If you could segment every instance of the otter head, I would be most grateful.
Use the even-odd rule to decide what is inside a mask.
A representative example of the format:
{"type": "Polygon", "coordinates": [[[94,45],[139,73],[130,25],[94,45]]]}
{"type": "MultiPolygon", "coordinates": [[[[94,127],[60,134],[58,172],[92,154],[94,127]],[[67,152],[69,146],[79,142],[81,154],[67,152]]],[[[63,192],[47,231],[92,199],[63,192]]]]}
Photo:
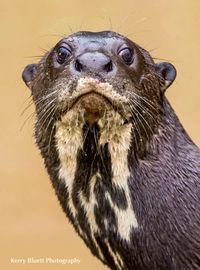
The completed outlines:
{"type": "Polygon", "coordinates": [[[59,120],[67,122],[67,120],[69,125],[77,125],[81,122],[91,127],[97,123],[102,126],[108,125],[112,126],[115,121],[120,125],[124,125],[132,123],[135,144],[142,145],[150,138],[152,134],[157,128],[162,107],[162,99],[164,91],[174,80],[176,76],[176,71],[172,64],[164,63],[155,64],[149,53],[133,42],[125,37],[113,32],[106,31],[97,33],[89,32],[79,32],[62,39],[56,45],[52,50],[47,53],[38,64],[33,64],[29,65],[25,68],[22,76],[25,83],[31,90],[36,107],[37,119],[37,126],[40,132],[50,133],[50,129],[53,123],[59,120]]]}

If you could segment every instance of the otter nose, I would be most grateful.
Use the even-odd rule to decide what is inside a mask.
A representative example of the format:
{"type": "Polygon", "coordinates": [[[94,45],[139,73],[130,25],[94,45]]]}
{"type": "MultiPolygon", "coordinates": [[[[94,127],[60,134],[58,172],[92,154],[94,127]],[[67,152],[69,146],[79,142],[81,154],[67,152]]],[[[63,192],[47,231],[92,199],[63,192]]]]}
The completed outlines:
{"type": "Polygon", "coordinates": [[[72,64],[74,65],[73,69],[76,74],[79,73],[85,73],[90,72],[99,74],[103,74],[102,73],[111,75],[114,71],[114,65],[111,59],[105,55],[101,53],[97,52],[88,52],[86,53],[85,53],[76,58],[75,62],[72,64]]]}

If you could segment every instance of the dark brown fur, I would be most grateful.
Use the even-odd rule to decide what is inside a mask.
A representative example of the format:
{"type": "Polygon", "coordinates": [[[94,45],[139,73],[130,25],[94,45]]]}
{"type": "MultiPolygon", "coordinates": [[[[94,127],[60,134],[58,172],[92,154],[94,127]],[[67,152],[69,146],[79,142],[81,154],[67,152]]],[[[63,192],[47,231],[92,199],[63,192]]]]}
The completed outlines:
{"type": "MultiPolygon", "coordinates": [[[[114,254],[119,254],[123,262],[120,269],[155,270],[185,270],[200,269],[200,151],[187,135],[166,98],[164,94],[165,89],[172,83],[176,75],[174,67],[167,63],[155,64],[149,53],[136,44],[121,35],[111,32],[92,33],[88,32],[81,32],[63,39],[49,52],[42,59],[39,64],[26,67],[22,78],[31,89],[36,108],[37,121],[35,127],[35,136],[56,193],[64,211],[78,232],[77,223],[81,227],[87,238],[81,236],[94,255],[99,258],[112,269],[119,269],[115,261],[106,244],[108,240],[114,254]],[[127,195],[123,190],[116,187],[112,181],[111,159],[107,143],[97,151],[97,143],[101,134],[101,130],[96,122],[85,123],[82,131],[85,139],[83,146],[77,153],[77,165],[72,194],[73,202],[78,211],[75,220],[69,207],[69,195],[64,183],[58,177],[60,162],[55,143],[55,122],[59,120],[68,107],[64,98],[58,102],[58,97],[53,102],[53,98],[58,96],[58,92],[46,99],[44,98],[54,90],[57,83],[68,84],[70,79],[72,79],[69,89],[73,92],[79,78],[89,76],[103,82],[109,82],[120,95],[129,98],[131,102],[136,104],[132,112],[130,104],[113,104],[113,108],[121,113],[124,118],[124,124],[133,123],[131,146],[128,153],[128,165],[130,172],[128,183],[132,206],[138,222],[138,228],[133,228],[131,234],[129,243],[119,237],[117,219],[109,202],[105,197],[105,193],[108,192],[114,204],[120,209],[127,209],[127,195]],[[99,252],[94,243],[84,209],[77,195],[81,191],[89,203],[90,199],[89,185],[92,177],[96,172],[100,172],[101,178],[96,180],[94,191],[97,203],[94,214],[100,232],[94,236],[105,259],[100,258],[99,252]],[[98,69],[94,72],[90,69],[83,70],[83,66],[79,67],[74,71],[74,59],[87,52],[91,53],[100,52],[100,60],[111,59],[113,66],[106,71],[98,69]],[[71,44],[74,53],[64,65],[59,65],[56,61],[56,51],[63,42],[71,44]],[[120,44],[132,48],[135,54],[133,64],[127,66],[113,49],[120,44]],[[51,102],[58,107],[56,111],[49,110],[49,114],[44,115],[45,106],[51,102]],[[105,217],[108,221],[108,229],[102,221],[105,217]],[[131,117],[126,116],[131,112],[131,117]]],[[[93,64],[84,58],[87,68],[93,64]]]]}

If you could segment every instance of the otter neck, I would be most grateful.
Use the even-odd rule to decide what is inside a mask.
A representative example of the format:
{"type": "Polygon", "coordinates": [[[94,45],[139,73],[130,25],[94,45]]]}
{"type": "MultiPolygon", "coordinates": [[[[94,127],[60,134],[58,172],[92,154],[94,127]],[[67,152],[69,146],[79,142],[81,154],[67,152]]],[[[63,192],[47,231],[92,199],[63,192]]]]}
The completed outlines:
{"type": "Polygon", "coordinates": [[[131,137],[132,123],[125,124],[116,116],[116,121],[112,121],[112,125],[108,127],[104,120],[98,122],[91,126],[89,126],[81,122],[76,123],[74,126],[68,124],[67,119],[63,119],[64,122],[60,122],[57,127],[56,135],[57,149],[60,161],[59,172],[59,180],[64,183],[68,191],[68,208],[76,228],[84,240],[92,246],[95,254],[99,256],[102,260],[106,260],[102,250],[98,242],[98,238],[103,236],[109,241],[110,235],[114,235],[124,241],[129,242],[131,233],[134,228],[138,227],[138,225],[131,199],[128,185],[128,181],[130,174],[128,163],[128,155],[131,144],[131,137]]]}
{"type": "MultiPolygon", "coordinates": [[[[138,171],[140,166],[136,158],[133,140],[133,123],[125,124],[116,116],[115,121],[107,123],[104,119],[90,126],[78,119],[76,114],[68,114],[57,125],[55,135],[56,151],[58,154],[59,163],[58,170],[58,183],[53,182],[56,189],[60,188],[61,185],[66,187],[59,198],[63,207],[67,213],[77,231],[84,240],[91,248],[92,252],[104,262],[109,261],[113,265],[113,269],[120,269],[119,265],[121,264],[120,255],[112,250],[112,240],[115,239],[115,245],[120,245],[121,241],[125,241],[128,247],[135,229],[140,227],[141,222],[136,215],[136,210],[134,204],[134,196],[131,196],[129,182],[138,180],[134,176],[136,171],[138,171]],[[109,249],[109,253],[103,253],[109,249]],[[66,197],[61,197],[64,193],[66,197]]],[[[148,155],[151,156],[154,151],[158,151],[157,146],[161,135],[159,134],[154,136],[154,140],[151,146],[148,146],[148,155]]],[[[170,133],[172,122],[164,132],[170,133]]]]}

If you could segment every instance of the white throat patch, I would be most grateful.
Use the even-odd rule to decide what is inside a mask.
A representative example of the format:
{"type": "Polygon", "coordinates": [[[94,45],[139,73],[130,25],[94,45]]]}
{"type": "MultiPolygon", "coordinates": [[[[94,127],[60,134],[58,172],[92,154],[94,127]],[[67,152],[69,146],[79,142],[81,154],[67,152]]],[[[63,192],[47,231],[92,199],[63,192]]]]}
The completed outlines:
{"type": "Polygon", "coordinates": [[[78,149],[82,147],[83,143],[82,133],[83,123],[78,116],[76,112],[70,110],[57,124],[55,138],[56,136],[57,148],[58,152],[60,161],[59,176],[62,182],[64,181],[69,193],[69,207],[71,211],[74,218],[76,214],[76,209],[73,204],[71,195],[72,193],[73,182],[75,174],[76,168],[76,160],[78,149]]]}
{"type": "MultiPolygon", "coordinates": [[[[113,176],[112,181],[113,185],[123,190],[126,196],[127,204],[127,209],[124,210],[120,209],[113,203],[109,193],[105,194],[116,216],[118,225],[118,234],[120,238],[129,242],[130,240],[130,235],[132,228],[139,227],[132,207],[132,204],[128,187],[128,179],[130,175],[127,158],[129,149],[131,144],[131,134],[132,124],[124,124],[124,120],[121,115],[113,110],[108,113],[106,118],[101,118],[98,122],[100,129],[99,145],[103,145],[107,143],[111,157],[112,171],[113,176]]],[[[73,109],[67,112],[61,119],[61,121],[57,122],[55,138],[60,161],[59,176],[61,181],[64,181],[69,193],[69,208],[75,220],[76,218],[77,211],[72,199],[72,189],[75,176],[78,150],[82,148],[84,139],[83,138],[82,129],[85,122],[83,116],[85,112],[78,109],[73,109]]],[[[86,202],[81,194],[78,195],[86,212],[86,216],[91,227],[91,231],[98,232],[98,227],[96,223],[93,211],[96,203],[96,200],[92,183],[89,187],[92,194],[92,201],[86,202]]],[[[83,90],[83,92],[87,91],[87,85],[89,89],[91,85],[91,80],[87,79],[80,79],[76,92],[83,90]]],[[[105,89],[109,95],[112,88],[112,86],[105,82],[105,89]]],[[[101,83],[100,87],[98,91],[102,91],[104,85],[101,83]]],[[[103,259],[102,251],[98,251],[102,259],[103,259]]],[[[84,236],[84,234],[79,226],[80,233],[84,236]]],[[[98,249],[98,245],[94,238],[94,242],[98,249]]],[[[120,94],[116,93],[116,97],[120,94]]]]}
{"type": "Polygon", "coordinates": [[[103,129],[100,138],[100,144],[108,143],[108,146],[111,157],[112,171],[113,176],[112,180],[113,184],[118,187],[125,192],[128,205],[127,210],[120,210],[117,206],[113,204],[112,199],[107,191],[106,196],[115,212],[118,222],[118,233],[123,240],[129,241],[132,228],[137,228],[138,226],[137,220],[133,211],[132,204],[128,187],[128,180],[130,173],[128,166],[128,153],[131,143],[131,133],[132,125],[130,124],[123,125],[121,117],[118,113],[113,118],[111,124],[107,128],[103,125],[109,125],[104,119],[99,120],[99,126],[103,129]]]}

